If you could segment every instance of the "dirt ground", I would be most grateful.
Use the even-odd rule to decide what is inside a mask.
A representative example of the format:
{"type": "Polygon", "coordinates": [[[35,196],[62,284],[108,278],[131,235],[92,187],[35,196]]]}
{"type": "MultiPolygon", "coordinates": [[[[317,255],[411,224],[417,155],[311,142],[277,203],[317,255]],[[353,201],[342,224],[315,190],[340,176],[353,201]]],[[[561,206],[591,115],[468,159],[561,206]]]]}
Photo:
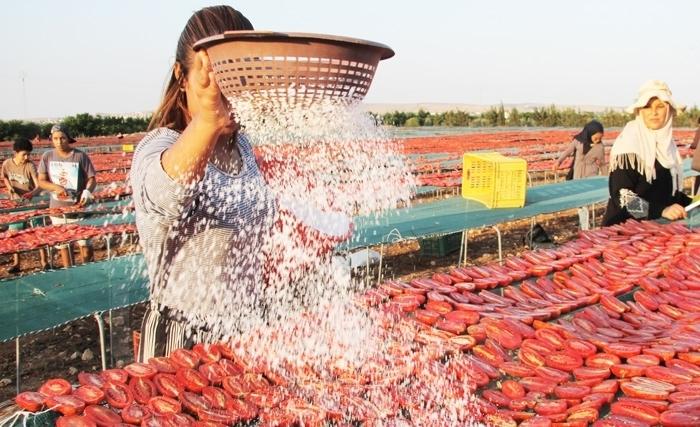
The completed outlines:
{"type": "MultiPolygon", "coordinates": [[[[51,330],[20,338],[20,391],[35,389],[47,378],[62,377],[75,382],[79,371],[99,370],[101,366],[98,329],[96,320],[91,316],[51,330]]],[[[428,256],[420,252],[419,241],[408,241],[385,247],[383,277],[408,280],[457,265],[459,253],[455,252],[442,257],[428,256]]],[[[111,311],[111,324],[107,312],[103,316],[107,329],[107,366],[120,366],[133,362],[133,348],[132,331],[139,330],[146,304],[139,304],[132,307],[111,311]]],[[[16,360],[16,341],[0,343],[0,402],[13,398],[17,391],[16,360]]],[[[489,229],[471,231],[469,237],[469,263],[482,264],[498,260],[496,234],[489,229]]],[[[541,216],[537,219],[557,244],[574,238],[578,230],[578,217],[573,210],[553,215],[541,216]]],[[[529,219],[507,224],[501,227],[503,238],[503,256],[517,255],[528,248],[524,244],[524,237],[530,226],[529,219]]],[[[23,273],[30,273],[39,267],[38,255],[22,257],[23,273]]],[[[126,244],[121,246],[115,245],[120,255],[134,250],[135,246],[126,244]]],[[[96,244],[95,259],[105,259],[105,248],[96,244]]],[[[0,274],[7,275],[5,271],[10,262],[9,258],[0,261],[3,268],[0,274]]],[[[359,280],[364,280],[366,272],[355,272],[359,280]]],[[[376,282],[376,271],[371,271],[370,281],[376,282]]],[[[598,219],[602,214],[603,207],[597,209],[598,219]]],[[[76,261],[80,259],[76,252],[76,261]]]]}

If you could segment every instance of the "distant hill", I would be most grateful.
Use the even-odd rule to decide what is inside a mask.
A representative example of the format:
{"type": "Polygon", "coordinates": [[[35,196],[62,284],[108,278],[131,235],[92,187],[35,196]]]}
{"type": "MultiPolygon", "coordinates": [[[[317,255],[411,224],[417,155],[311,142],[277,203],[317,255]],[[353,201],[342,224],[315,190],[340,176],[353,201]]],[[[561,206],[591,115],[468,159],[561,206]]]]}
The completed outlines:
{"type": "MultiPolygon", "coordinates": [[[[397,111],[410,112],[417,112],[420,108],[431,113],[442,113],[442,112],[459,110],[471,113],[482,113],[499,104],[490,105],[468,104],[434,103],[407,103],[395,104],[373,103],[362,103],[363,108],[367,111],[380,114],[397,111]]],[[[572,108],[577,110],[589,112],[602,112],[606,110],[623,111],[625,107],[611,106],[589,105],[554,105],[559,109],[572,108]]],[[[518,104],[503,104],[506,111],[516,108],[519,112],[530,112],[537,108],[547,107],[553,104],[529,103],[522,103],[518,104]]]]}

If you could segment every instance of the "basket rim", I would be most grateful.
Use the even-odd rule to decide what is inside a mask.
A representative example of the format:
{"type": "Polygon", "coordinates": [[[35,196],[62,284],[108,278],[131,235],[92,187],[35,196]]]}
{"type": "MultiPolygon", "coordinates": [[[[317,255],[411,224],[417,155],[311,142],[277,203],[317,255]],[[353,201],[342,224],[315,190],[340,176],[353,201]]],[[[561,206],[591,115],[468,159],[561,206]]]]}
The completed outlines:
{"type": "Polygon", "coordinates": [[[208,48],[214,45],[230,41],[241,40],[249,41],[253,40],[274,41],[311,41],[330,44],[337,44],[359,46],[366,48],[376,49],[380,51],[380,60],[388,59],[394,56],[395,52],[388,46],[384,44],[367,40],[355,38],[325,34],[294,32],[282,32],[262,30],[246,30],[244,31],[227,31],[223,33],[201,39],[195,43],[193,47],[195,51],[208,48]]]}

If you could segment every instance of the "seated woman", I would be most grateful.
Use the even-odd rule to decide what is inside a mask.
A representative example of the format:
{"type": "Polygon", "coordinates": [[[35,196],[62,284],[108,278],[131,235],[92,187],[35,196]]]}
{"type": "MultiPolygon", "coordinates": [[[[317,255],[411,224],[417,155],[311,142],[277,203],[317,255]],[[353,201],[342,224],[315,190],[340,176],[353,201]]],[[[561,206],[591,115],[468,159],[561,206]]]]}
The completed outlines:
{"type": "Polygon", "coordinates": [[[682,111],[685,107],[674,102],[669,87],[663,81],[653,80],[645,83],[640,89],[636,102],[627,111],[636,115],[635,119],[627,123],[613,145],[610,155],[609,200],[603,221],[604,226],[620,223],[632,217],[654,219],[662,217],[671,220],[686,218],[685,206],[690,203],[690,198],[681,191],[683,182],[682,161],[673,138],[672,121],[677,112],[682,111]]]}
{"type": "Polygon", "coordinates": [[[573,154],[574,160],[569,173],[566,179],[578,179],[607,173],[607,167],[605,161],[605,154],[603,145],[601,144],[604,133],[604,129],[602,124],[596,120],[592,120],[584,126],[583,130],[577,134],[571,142],[554,163],[553,168],[555,172],[564,160],[573,154]]]}

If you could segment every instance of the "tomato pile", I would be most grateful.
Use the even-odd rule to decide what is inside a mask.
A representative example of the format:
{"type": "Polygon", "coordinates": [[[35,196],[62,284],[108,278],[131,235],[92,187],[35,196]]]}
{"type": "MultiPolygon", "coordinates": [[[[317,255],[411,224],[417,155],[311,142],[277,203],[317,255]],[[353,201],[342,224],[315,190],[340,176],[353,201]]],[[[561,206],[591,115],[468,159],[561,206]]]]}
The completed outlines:
{"type": "Polygon", "coordinates": [[[254,419],[264,426],[364,423],[372,426],[379,420],[396,424],[448,426],[473,421],[502,426],[700,426],[700,235],[679,224],[629,221],[620,225],[580,233],[579,238],[554,249],[529,251],[498,264],[458,268],[405,282],[392,279],[357,296],[357,304],[369,310],[385,332],[385,351],[355,368],[336,360],[321,369],[300,361],[265,364],[246,353],[247,340],[176,350],[172,355],[98,373],[80,373],[76,389],[64,380],[48,380],[38,391],[18,394],[17,404],[30,412],[52,407],[64,415],[59,425],[107,425],[118,422],[145,425],[226,425],[254,419]]]}
{"type": "Polygon", "coordinates": [[[22,251],[32,250],[48,245],[50,246],[62,243],[112,234],[135,233],[136,229],[135,224],[114,224],[97,227],[73,224],[31,228],[17,231],[13,230],[9,230],[0,234],[0,254],[14,253],[22,251]]]}

